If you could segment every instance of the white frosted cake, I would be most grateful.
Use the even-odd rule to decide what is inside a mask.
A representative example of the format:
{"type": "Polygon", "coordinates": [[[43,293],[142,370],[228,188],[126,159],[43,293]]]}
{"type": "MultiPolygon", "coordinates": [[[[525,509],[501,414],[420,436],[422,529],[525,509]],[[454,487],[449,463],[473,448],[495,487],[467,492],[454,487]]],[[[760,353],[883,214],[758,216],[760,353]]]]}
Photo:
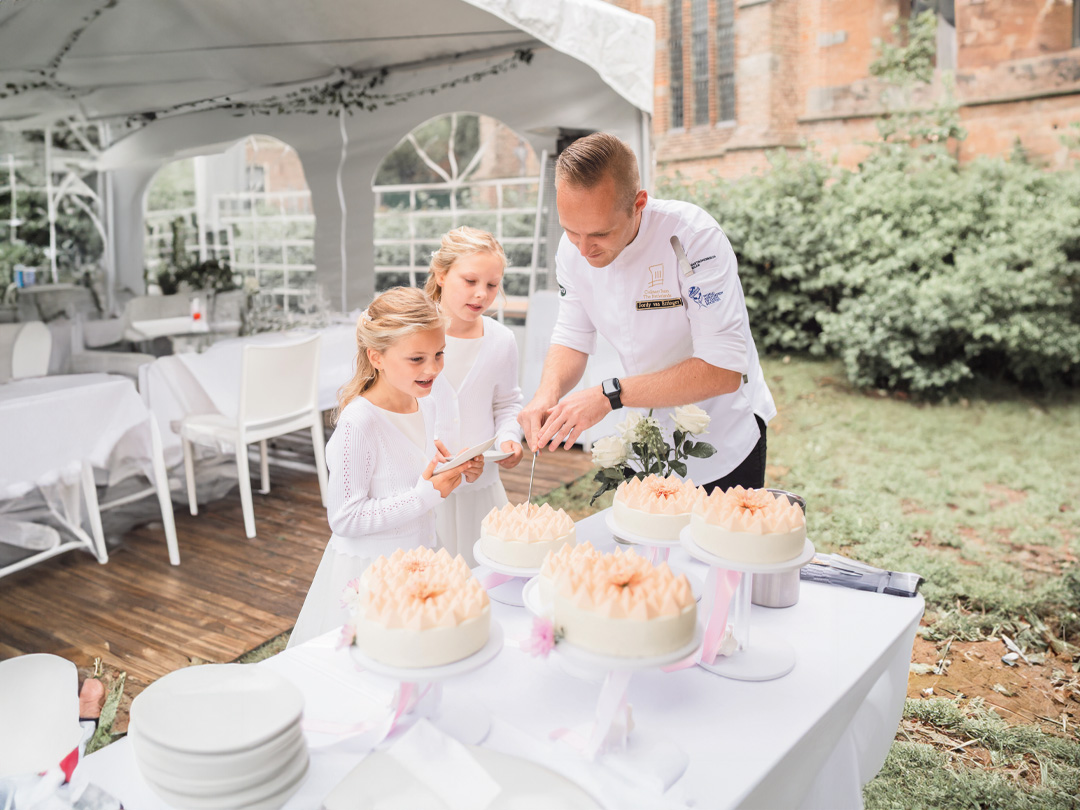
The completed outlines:
{"type": "Polygon", "coordinates": [[[753,564],[781,563],[795,559],[802,553],[806,539],[805,517],[800,507],[792,503],[784,495],[775,495],[763,489],[745,489],[738,486],[723,492],[716,490],[708,495],[701,494],[692,514],[690,525],[694,541],[706,551],[732,561],[753,564]]]}
{"type": "Polygon", "coordinates": [[[631,533],[660,540],[678,540],[680,531],[690,522],[690,515],[697,497],[696,488],[691,480],[683,481],[675,476],[661,477],[650,475],[643,479],[633,478],[619,485],[613,503],[613,517],[616,525],[631,533]]]}
{"type": "Polygon", "coordinates": [[[425,547],[406,551],[398,550],[389,558],[381,557],[375,560],[361,578],[354,621],[356,646],[371,658],[393,667],[418,668],[444,665],[471,656],[486,645],[490,629],[490,604],[486,591],[474,577],[462,557],[450,558],[444,549],[436,552],[425,547]]]}
{"type": "Polygon", "coordinates": [[[577,545],[566,545],[554,552],[549,552],[544,558],[537,581],[538,594],[541,605],[546,611],[550,612],[553,606],[555,591],[555,584],[561,572],[589,565],[602,555],[588,542],[577,545]]]}
{"type": "Polygon", "coordinates": [[[665,562],[656,567],[632,551],[617,551],[581,561],[579,565],[562,571],[557,578],[554,602],[554,626],[567,642],[599,654],[629,658],[659,656],[678,650],[693,641],[697,615],[695,598],[685,575],[674,576],[665,562]]]}
{"type": "Polygon", "coordinates": [[[480,547],[484,555],[494,562],[511,567],[534,569],[539,568],[548,553],[576,543],[575,524],[563,509],[554,510],[547,504],[538,507],[531,504],[507,505],[499,509],[493,508],[481,523],[480,547]]]}

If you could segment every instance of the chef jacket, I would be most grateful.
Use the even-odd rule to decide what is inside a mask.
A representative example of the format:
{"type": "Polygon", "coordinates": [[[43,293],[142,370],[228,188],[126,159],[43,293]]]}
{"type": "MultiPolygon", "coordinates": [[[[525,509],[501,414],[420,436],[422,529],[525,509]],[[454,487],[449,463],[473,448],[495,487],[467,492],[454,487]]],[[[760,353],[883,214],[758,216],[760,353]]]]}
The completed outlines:
{"type": "MultiPolygon", "coordinates": [[[[712,417],[707,433],[695,438],[713,445],[717,452],[708,459],[687,458],[688,476],[700,485],[723,477],[736,468],[749,454],[761,436],[754,414],[768,422],[777,412],[765,381],[753,339],[734,252],[718,223],[700,207],[686,202],[649,198],[642,212],[640,227],[634,240],[608,266],[594,269],[563,234],[555,259],[560,291],[560,309],[551,342],[589,354],[595,352],[597,331],[616,348],[627,376],[658,372],[692,356],[745,376],[738,390],[696,403],[712,417]],[[694,274],[683,276],[670,241],[672,235],[679,237],[694,274]]],[[[667,431],[673,430],[673,408],[658,408],[653,412],[667,431]]]]}

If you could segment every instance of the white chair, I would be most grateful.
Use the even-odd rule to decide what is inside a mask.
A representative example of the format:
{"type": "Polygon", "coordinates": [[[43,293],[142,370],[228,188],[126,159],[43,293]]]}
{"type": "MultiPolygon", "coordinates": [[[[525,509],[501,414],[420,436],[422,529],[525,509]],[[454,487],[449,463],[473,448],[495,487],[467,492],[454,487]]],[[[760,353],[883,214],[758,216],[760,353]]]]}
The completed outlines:
{"type": "Polygon", "coordinates": [[[75,663],[51,654],[31,654],[0,661],[0,717],[4,718],[5,733],[0,736],[0,778],[36,774],[58,767],[62,759],[78,746],[83,734],[79,724],[78,673],[75,663]]]}
{"type": "Polygon", "coordinates": [[[231,444],[235,447],[239,482],[246,535],[251,539],[256,536],[247,449],[249,444],[259,442],[261,453],[261,493],[269,492],[268,439],[306,428],[311,430],[321,497],[326,505],[327,476],[322,416],[318,406],[318,367],[320,351],[320,335],[316,335],[299,342],[273,345],[248,345],[243,347],[238,414],[234,419],[221,414],[185,416],[181,426],[186,481],[191,515],[198,513],[191,442],[201,439],[231,444]]]}
{"type": "Polygon", "coordinates": [[[47,326],[39,321],[29,321],[24,323],[0,324],[0,383],[7,380],[47,375],[52,347],[52,336],[47,326]]]}

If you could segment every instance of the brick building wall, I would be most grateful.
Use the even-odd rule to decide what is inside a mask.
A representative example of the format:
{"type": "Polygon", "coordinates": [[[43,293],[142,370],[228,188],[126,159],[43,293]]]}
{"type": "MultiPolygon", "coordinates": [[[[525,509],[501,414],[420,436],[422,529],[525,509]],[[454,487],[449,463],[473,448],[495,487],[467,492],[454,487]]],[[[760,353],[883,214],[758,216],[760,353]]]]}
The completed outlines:
{"type": "MultiPolygon", "coordinates": [[[[608,0],[623,8],[652,18],[657,30],[655,97],[652,133],[657,176],[707,177],[714,170],[725,176],[739,176],[765,166],[767,150],[811,144],[824,154],[835,155],[842,165],[853,166],[868,152],[863,142],[877,139],[876,118],[883,112],[882,86],[868,74],[877,53],[875,40],[892,38],[891,26],[910,13],[911,0],[608,0]],[[718,83],[718,23],[724,3],[734,15],[735,121],[720,121],[718,83]],[[707,15],[709,116],[707,123],[694,123],[695,98],[692,43],[695,13],[707,15]],[[670,5],[681,3],[684,125],[672,125],[670,5]]],[[[941,78],[950,66],[963,124],[969,135],[958,147],[961,159],[1010,153],[1018,139],[1028,153],[1052,168],[1064,166],[1071,157],[1060,137],[1080,120],[1080,58],[1072,0],[955,0],[955,28],[939,23],[941,64],[934,86],[911,100],[915,106],[928,104],[945,91],[941,78]]]]}

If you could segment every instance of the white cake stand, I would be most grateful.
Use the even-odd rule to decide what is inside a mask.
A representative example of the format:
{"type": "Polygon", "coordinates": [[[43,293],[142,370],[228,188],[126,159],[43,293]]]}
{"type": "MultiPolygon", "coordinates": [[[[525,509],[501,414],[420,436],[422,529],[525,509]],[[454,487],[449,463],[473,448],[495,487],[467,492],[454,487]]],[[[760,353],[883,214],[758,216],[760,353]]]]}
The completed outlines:
{"type": "Polygon", "coordinates": [[[796,660],[794,649],[787,641],[768,633],[755,634],[753,646],[750,642],[750,627],[752,584],[753,575],[783,573],[799,569],[812,560],[815,552],[812,542],[807,538],[799,556],[792,560],[778,563],[756,564],[734,561],[711,553],[697,544],[688,525],[680,534],[680,543],[688,554],[714,568],[742,572],[743,576],[732,599],[733,611],[732,622],[739,649],[730,656],[718,656],[712,664],[699,661],[698,665],[706,670],[731,679],[749,681],[765,681],[783,677],[794,668],[796,660]]]}
{"type": "Polygon", "coordinates": [[[504,633],[500,624],[492,619],[487,643],[475,653],[463,659],[439,666],[410,668],[392,666],[376,660],[365,654],[355,645],[349,647],[350,655],[358,666],[371,673],[398,681],[400,690],[404,685],[433,684],[436,695],[429,720],[446,733],[467,744],[479,744],[487,735],[491,724],[490,712],[479,703],[467,700],[457,700],[447,703],[442,700],[441,689],[442,682],[452,678],[470,673],[488,664],[502,651],[504,644],[504,633]]]}
{"type": "Polygon", "coordinates": [[[473,547],[473,555],[476,562],[498,574],[513,577],[509,581],[499,584],[488,589],[489,596],[496,601],[512,606],[519,607],[523,606],[522,591],[525,581],[540,574],[540,567],[526,568],[506,565],[495,561],[486,556],[481,549],[481,542],[478,538],[473,547]]]}
{"type": "Polygon", "coordinates": [[[609,507],[605,512],[605,524],[616,541],[623,544],[637,545],[646,547],[650,549],[649,557],[652,562],[656,563],[667,561],[671,549],[680,547],[680,539],[669,540],[651,537],[634,533],[617,524],[614,518],[613,509],[609,507]]]}
{"type": "MultiPolygon", "coordinates": [[[[600,732],[597,728],[604,706],[613,707],[620,694],[625,698],[625,690],[629,688],[629,681],[634,672],[665,667],[680,662],[693,655],[700,649],[704,634],[703,624],[698,621],[692,640],[677,650],[661,655],[638,658],[629,658],[597,653],[565,641],[559,642],[554,649],[557,655],[592,680],[604,677],[604,683],[598,698],[597,717],[590,723],[571,730],[563,739],[590,757],[595,754],[583,742],[600,732]]],[[[652,773],[665,783],[665,789],[679,779],[689,764],[689,758],[683,749],[673,741],[650,734],[644,729],[634,728],[632,732],[623,731],[622,743],[613,749],[606,744],[601,747],[599,755],[605,758],[617,759],[621,768],[652,773]]]]}

